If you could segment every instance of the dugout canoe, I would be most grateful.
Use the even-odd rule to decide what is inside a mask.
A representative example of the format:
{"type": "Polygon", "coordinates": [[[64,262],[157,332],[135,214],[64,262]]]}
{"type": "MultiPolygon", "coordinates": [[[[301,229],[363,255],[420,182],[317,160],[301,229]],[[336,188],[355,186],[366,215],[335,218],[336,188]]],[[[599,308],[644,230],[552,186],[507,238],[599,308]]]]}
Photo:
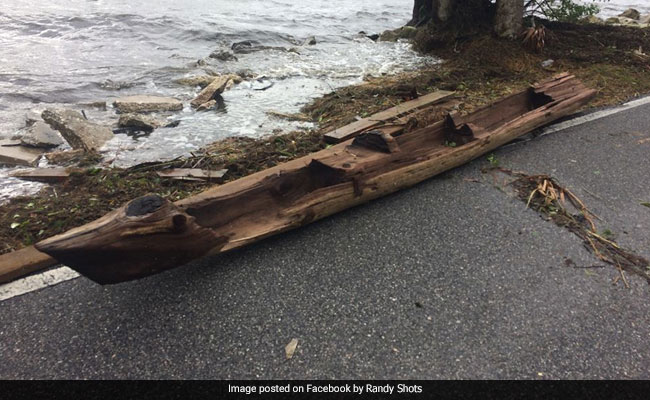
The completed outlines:
{"type": "Polygon", "coordinates": [[[596,94],[573,76],[565,73],[536,84],[467,115],[448,114],[444,120],[430,126],[394,137],[380,130],[367,131],[354,138],[312,154],[207,190],[197,195],[172,203],[155,194],[137,198],[98,220],[37,243],[36,248],[100,284],[111,284],[140,278],[182,265],[200,257],[229,251],[279,233],[305,225],[343,210],[411,186],[445,171],[468,162],[528,132],[574,112],[585,105],[596,94]]]}

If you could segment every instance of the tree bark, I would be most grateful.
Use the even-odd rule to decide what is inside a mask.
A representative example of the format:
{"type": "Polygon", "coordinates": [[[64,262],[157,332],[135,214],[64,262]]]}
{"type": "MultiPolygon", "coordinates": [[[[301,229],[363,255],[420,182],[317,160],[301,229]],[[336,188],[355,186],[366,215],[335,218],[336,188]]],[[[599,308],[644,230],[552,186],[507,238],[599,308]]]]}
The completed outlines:
{"type": "Polygon", "coordinates": [[[452,14],[452,10],[453,4],[457,0],[433,0],[433,6],[436,13],[435,16],[437,22],[446,22],[451,18],[452,14]]]}
{"type": "Polygon", "coordinates": [[[522,30],[524,6],[523,0],[497,0],[497,6],[494,27],[495,32],[499,37],[512,38],[516,37],[522,30]]]}
{"type": "Polygon", "coordinates": [[[414,0],[413,17],[407,24],[407,26],[420,26],[425,24],[432,20],[437,23],[442,23],[448,21],[451,17],[453,13],[453,7],[456,1],[457,0],[414,0]]]}
{"type": "MultiPolygon", "coordinates": [[[[412,26],[420,26],[432,21],[438,27],[442,26],[442,29],[448,29],[462,31],[466,29],[472,30],[477,27],[492,23],[493,10],[493,6],[490,0],[414,0],[413,14],[411,19],[407,25],[412,26]]],[[[523,0],[521,0],[521,12],[523,15],[523,0]]]]}
{"type": "Polygon", "coordinates": [[[414,0],[414,3],[412,19],[407,23],[407,26],[420,26],[427,23],[431,19],[432,13],[433,0],[414,0]]]}

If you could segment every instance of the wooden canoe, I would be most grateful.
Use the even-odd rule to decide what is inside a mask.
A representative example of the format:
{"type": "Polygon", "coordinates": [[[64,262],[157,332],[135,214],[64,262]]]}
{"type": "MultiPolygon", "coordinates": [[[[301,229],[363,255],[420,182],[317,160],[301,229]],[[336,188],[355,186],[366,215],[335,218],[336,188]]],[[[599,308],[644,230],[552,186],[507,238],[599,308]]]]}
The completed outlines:
{"type": "Polygon", "coordinates": [[[140,197],[98,220],[35,244],[36,248],[101,284],[111,284],[139,278],[181,265],[203,256],[228,251],[285,231],[299,227],[346,209],[410,186],[483,155],[527,132],[574,112],[585,104],[595,95],[595,91],[584,87],[573,75],[561,74],[465,116],[449,115],[445,120],[421,129],[395,137],[380,131],[365,133],[355,138],[310,155],[208,190],[192,197],[172,203],[155,194],[140,197]]]}

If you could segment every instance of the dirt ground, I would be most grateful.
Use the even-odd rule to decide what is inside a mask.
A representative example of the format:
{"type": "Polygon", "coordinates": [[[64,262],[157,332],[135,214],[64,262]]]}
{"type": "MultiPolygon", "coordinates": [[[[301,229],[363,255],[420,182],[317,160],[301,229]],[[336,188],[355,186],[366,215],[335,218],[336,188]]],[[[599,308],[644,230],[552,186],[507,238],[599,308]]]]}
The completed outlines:
{"type": "MultiPolygon", "coordinates": [[[[153,192],[175,201],[204,190],[216,182],[184,182],[161,179],[154,171],[170,167],[228,169],[224,181],[230,181],[327,147],[321,136],[326,132],[400,103],[413,97],[441,89],[457,91],[461,101],[459,108],[461,112],[467,112],[553,74],[568,71],[579,77],[585,84],[598,90],[597,99],[589,106],[594,107],[616,104],[650,92],[650,29],[645,29],[599,25],[581,25],[545,22],[545,42],[541,51],[531,50],[520,41],[499,40],[487,33],[452,37],[440,34],[431,28],[423,28],[417,34],[414,45],[420,51],[435,55],[447,61],[433,68],[388,77],[370,78],[363,84],[340,89],[315,100],[301,110],[319,125],[317,130],[271,135],[259,140],[232,138],[212,144],[193,156],[165,163],[140,165],[130,169],[101,169],[92,167],[71,177],[67,182],[50,186],[34,197],[19,197],[0,207],[0,254],[20,248],[95,219],[136,197],[153,192]]],[[[422,123],[435,122],[430,118],[422,123]]]]}

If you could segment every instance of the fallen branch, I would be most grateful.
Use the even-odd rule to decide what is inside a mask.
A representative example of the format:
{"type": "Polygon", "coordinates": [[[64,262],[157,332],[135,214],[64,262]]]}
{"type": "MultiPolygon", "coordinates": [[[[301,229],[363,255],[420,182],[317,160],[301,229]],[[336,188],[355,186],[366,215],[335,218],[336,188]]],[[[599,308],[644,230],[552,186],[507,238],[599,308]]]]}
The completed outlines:
{"type": "Polygon", "coordinates": [[[644,258],[622,248],[612,240],[608,239],[597,233],[597,229],[592,217],[599,218],[592,212],[585,205],[577,196],[567,189],[561,186],[552,178],[546,175],[528,175],[505,170],[500,170],[519,177],[511,183],[517,190],[522,201],[526,202],[527,206],[548,217],[559,226],[563,226],[583,240],[585,247],[593,253],[600,260],[617,268],[621,279],[628,289],[629,284],[622,270],[628,270],[643,278],[650,284],[650,262],[644,258]],[[579,212],[575,215],[565,207],[566,199],[579,212]]]}

